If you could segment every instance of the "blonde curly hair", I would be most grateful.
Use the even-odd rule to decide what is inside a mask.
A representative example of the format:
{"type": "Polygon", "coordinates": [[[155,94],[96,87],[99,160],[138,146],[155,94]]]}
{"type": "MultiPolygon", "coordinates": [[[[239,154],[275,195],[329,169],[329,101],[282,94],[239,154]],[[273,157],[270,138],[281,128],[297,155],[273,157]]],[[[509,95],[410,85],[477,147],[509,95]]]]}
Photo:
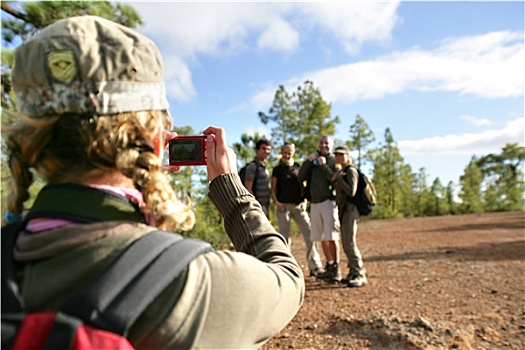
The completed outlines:
{"type": "Polygon", "coordinates": [[[191,229],[195,222],[195,215],[190,204],[186,205],[179,201],[162,169],[162,160],[154,153],[153,138],[164,130],[171,130],[172,122],[167,111],[141,111],[99,116],[76,114],[68,114],[36,119],[20,116],[19,121],[6,128],[8,132],[6,143],[9,159],[9,166],[13,176],[10,180],[10,194],[7,200],[8,210],[15,214],[21,214],[24,209],[24,203],[30,198],[29,189],[34,180],[32,168],[46,181],[50,183],[65,182],[69,179],[90,174],[95,176],[115,169],[132,180],[136,188],[143,194],[145,205],[141,210],[146,215],[151,215],[154,219],[155,225],[167,229],[179,229],[185,231],[191,229]]]}

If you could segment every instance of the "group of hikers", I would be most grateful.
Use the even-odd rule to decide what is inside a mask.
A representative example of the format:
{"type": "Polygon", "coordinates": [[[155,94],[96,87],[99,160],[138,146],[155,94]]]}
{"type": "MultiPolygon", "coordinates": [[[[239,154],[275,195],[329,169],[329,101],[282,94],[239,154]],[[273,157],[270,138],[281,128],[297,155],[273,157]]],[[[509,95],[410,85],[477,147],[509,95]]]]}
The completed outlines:
{"type": "Polygon", "coordinates": [[[356,241],[358,220],[360,216],[358,208],[352,200],[357,194],[359,179],[359,170],[352,164],[349,149],[344,146],[335,147],[332,137],[325,135],[320,138],[318,148],[315,152],[309,155],[302,165],[294,161],[295,147],[294,143],[285,143],[281,148],[279,163],[273,168],[271,177],[267,168],[267,159],[272,149],[272,142],[262,138],[255,143],[255,159],[246,165],[245,185],[260,203],[263,210],[268,217],[271,197],[275,204],[279,231],[290,244],[290,223],[294,220],[305,242],[306,258],[310,275],[332,283],[336,282],[345,284],[349,287],[361,287],[367,285],[366,270],[356,241]],[[348,262],[349,273],[343,278],[340,266],[340,240],[348,262]],[[327,263],[323,266],[317,245],[319,241],[327,263]],[[306,212],[308,201],[310,202],[310,212],[306,212]]]}

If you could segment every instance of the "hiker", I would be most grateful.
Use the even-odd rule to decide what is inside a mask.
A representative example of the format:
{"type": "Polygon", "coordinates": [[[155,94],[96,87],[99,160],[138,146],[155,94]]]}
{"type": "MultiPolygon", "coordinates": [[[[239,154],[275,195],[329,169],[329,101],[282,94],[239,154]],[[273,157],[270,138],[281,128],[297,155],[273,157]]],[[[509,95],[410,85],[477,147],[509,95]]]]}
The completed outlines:
{"type": "Polygon", "coordinates": [[[339,243],[339,224],[335,199],[335,193],[332,183],[332,177],[336,170],[336,165],[334,156],[331,152],[334,144],[332,137],[325,135],[320,138],[318,150],[311,154],[309,156],[301,166],[298,177],[300,181],[306,181],[310,194],[310,203],[311,236],[313,241],[321,241],[323,252],[326,259],[326,263],[325,272],[317,277],[335,284],[340,281],[342,277],[339,265],[340,260],[339,243]]]}
{"type": "Polygon", "coordinates": [[[350,287],[361,287],[367,285],[366,270],[364,266],[361,254],[357,244],[357,237],[358,221],[360,214],[356,205],[348,200],[355,196],[357,192],[359,176],[357,168],[353,167],[348,148],[344,146],[335,147],[334,153],[337,164],[341,166],[341,170],[334,174],[334,181],[336,185],[336,199],[341,227],[341,233],[343,249],[348,260],[349,274],[340,281],[350,287]]]}
{"type": "Polygon", "coordinates": [[[263,211],[267,217],[269,217],[270,195],[270,184],[269,173],[266,167],[267,163],[267,158],[270,154],[272,149],[272,145],[270,141],[266,139],[261,139],[256,142],[255,150],[256,154],[253,161],[247,164],[245,178],[245,186],[251,194],[253,194],[262,207],[263,211]]]}
{"type": "MultiPolygon", "coordinates": [[[[134,30],[95,16],[80,16],[57,21],[23,43],[16,51],[12,79],[20,114],[16,122],[5,129],[8,160],[12,178],[7,206],[12,218],[21,217],[24,225],[17,238],[13,256],[17,264],[18,281],[27,312],[52,311],[81,290],[136,241],[159,229],[178,232],[191,229],[195,221],[193,210],[177,198],[164,171],[162,159],[166,143],[175,137],[163,80],[163,64],[159,50],[152,41],[134,30]],[[27,212],[23,206],[30,197],[29,188],[33,183],[33,172],[46,183],[27,212]]],[[[289,322],[301,306],[304,295],[304,278],[300,267],[292,255],[283,236],[276,232],[255,200],[242,185],[236,169],[234,151],[228,148],[224,129],[212,125],[203,131],[206,136],[209,197],[224,218],[226,232],[237,251],[212,251],[198,255],[158,296],[139,317],[126,337],[135,348],[160,349],[224,348],[233,349],[259,348],[289,322]]]]}
{"type": "Polygon", "coordinates": [[[310,220],[306,208],[306,201],[304,197],[304,184],[297,179],[300,164],[294,161],[295,147],[294,143],[285,143],[281,149],[281,158],[278,164],[272,171],[271,192],[277,211],[277,219],[280,233],[287,239],[290,245],[290,232],[291,220],[293,219],[302,234],[305,244],[306,258],[309,269],[309,276],[316,277],[324,272],[320,256],[315,243],[311,240],[310,227],[310,220]]]}

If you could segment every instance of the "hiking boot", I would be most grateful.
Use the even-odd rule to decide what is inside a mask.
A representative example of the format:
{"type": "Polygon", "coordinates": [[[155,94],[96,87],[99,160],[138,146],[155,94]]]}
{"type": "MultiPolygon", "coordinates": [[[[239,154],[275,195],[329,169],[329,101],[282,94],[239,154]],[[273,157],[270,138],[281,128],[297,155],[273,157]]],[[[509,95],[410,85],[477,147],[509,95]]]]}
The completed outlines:
{"type": "Polygon", "coordinates": [[[362,275],[358,275],[360,276],[350,276],[350,278],[348,282],[346,283],[348,287],[353,288],[361,287],[366,285],[368,284],[366,276],[362,275]]]}
{"type": "Polygon", "coordinates": [[[339,264],[333,264],[335,265],[335,269],[333,277],[331,282],[334,283],[340,283],[340,282],[342,278],[342,274],[340,269],[338,265],[339,264]]]}
{"type": "Polygon", "coordinates": [[[310,270],[309,275],[311,277],[319,277],[321,275],[325,273],[325,269],[322,267],[316,267],[314,270],[310,270]]]}
{"type": "Polygon", "coordinates": [[[334,264],[327,264],[325,273],[322,274],[318,276],[318,278],[331,283],[337,283],[340,281],[342,277],[340,269],[338,264],[336,263],[332,263],[334,264]]]}
{"type": "Polygon", "coordinates": [[[344,284],[348,284],[348,283],[354,276],[350,273],[348,273],[348,275],[346,277],[342,278],[340,282],[344,284]]]}
{"type": "Polygon", "coordinates": [[[331,272],[330,267],[332,265],[326,264],[326,267],[322,270],[325,270],[321,273],[320,273],[316,276],[318,280],[319,279],[324,280],[330,277],[331,276],[331,272]]]}

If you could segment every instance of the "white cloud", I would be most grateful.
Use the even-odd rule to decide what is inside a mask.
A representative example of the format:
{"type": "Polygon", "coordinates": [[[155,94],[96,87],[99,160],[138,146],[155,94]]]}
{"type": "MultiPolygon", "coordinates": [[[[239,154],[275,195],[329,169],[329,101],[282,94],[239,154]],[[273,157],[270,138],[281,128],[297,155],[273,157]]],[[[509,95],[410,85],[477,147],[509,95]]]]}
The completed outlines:
{"type": "MultiPolygon", "coordinates": [[[[254,94],[250,101],[251,108],[245,108],[250,109],[257,110],[266,109],[270,105],[271,105],[273,100],[275,96],[275,84],[270,87],[266,87],[262,89],[258,92],[254,94]]],[[[268,85],[270,84],[265,84],[268,85]]]]}
{"type": "Polygon", "coordinates": [[[260,136],[266,137],[270,137],[271,133],[271,132],[268,128],[262,127],[264,126],[254,127],[251,126],[247,128],[245,132],[247,135],[254,136],[257,134],[260,136]]]}
{"type": "Polygon", "coordinates": [[[485,155],[489,153],[498,152],[506,143],[517,143],[523,146],[524,142],[525,118],[521,117],[510,122],[502,129],[496,129],[488,130],[478,133],[453,134],[442,136],[433,137],[417,140],[407,140],[399,141],[398,144],[401,154],[406,155],[416,155],[463,154],[481,154],[485,155]]]}
{"type": "Polygon", "coordinates": [[[246,45],[250,34],[256,37],[259,46],[276,50],[282,49],[286,53],[296,47],[299,34],[307,30],[317,30],[328,31],[335,35],[350,52],[357,52],[364,42],[385,42],[391,39],[391,32],[398,20],[396,13],[400,1],[392,1],[385,3],[372,2],[364,3],[337,2],[325,3],[306,2],[300,3],[265,2],[173,2],[132,2],[131,4],[140,14],[146,25],[143,31],[149,36],[170,42],[174,51],[183,57],[190,57],[200,53],[206,54],[231,53],[231,50],[246,45]],[[275,46],[271,47],[269,38],[275,39],[275,46]],[[278,35],[284,35],[284,40],[278,35]]]}
{"type": "Polygon", "coordinates": [[[194,97],[196,93],[191,77],[191,72],[188,66],[177,56],[165,55],[164,58],[164,76],[166,84],[167,95],[179,101],[187,101],[194,97]]]}
{"type": "Polygon", "coordinates": [[[386,43],[390,41],[392,30],[399,20],[396,13],[399,6],[400,2],[396,1],[384,2],[355,2],[347,1],[345,2],[330,2],[302,3],[295,10],[303,14],[302,18],[307,19],[311,26],[330,31],[336,38],[340,40],[343,46],[348,53],[354,54],[358,53],[363,43],[368,42],[386,43]]]}
{"type": "MultiPolygon", "coordinates": [[[[393,28],[400,20],[396,13],[400,2],[368,2],[364,3],[340,2],[321,3],[317,2],[173,2],[133,2],[132,6],[136,8],[147,25],[141,30],[156,41],[165,56],[177,58],[179,62],[173,66],[171,74],[166,77],[170,90],[170,97],[182,101],[192,97],[195,92],[192,84],[190,69],[198,65],[201,57],[212,56],[224,59],[232,55],[239,55],[249,50],[277,51],[289,56],[298,49],[303,35],[323,35],[328,33],[337,39],[348,53],[357,53],[365,42],[386,43],[390,41],[393,28]]],[[[323,93],[323,97],[331,102],[349,103],[360,99],[377,99],[406,91],[442,91],[472,95],[485,98],[500,98],[522,96],[524,92],[525,56],[522,32],[501,31],[475,36],[446,39],[432,51],[414,48],[373,59],[306,73],[288,80],[285,84],[293,90],[307,79],[314,81],[323,93]]],[[[270,104],[275,87],[271,87],[271,94],[262,90],[262,96],[256,96],[252,99],[258,102],[255,109],[270,104]]]]}
{"type": "Polygon", "coordinates": [[[201,56],[213,56],[222,59],[254,49],[280,52],[288,56],[299,48],[301,36],[306,33],[328,33],[338,39],[342,47],[349,53],[356,54],[365,42],[386,43],[390,40],[392,30],[398,21],[396,12],[400,1],[358,3],[344,2],[319,3],[307,2],[295,3],[289,2],[144,2],[127,1],[139,12],[146,26],[138,29],[154,40],[165,56],[178,57],[180,62],[166,78],[167,82],[175,93],[168,97],[182,101],[192,94],[178,94],[192,84],[187,68],[197,64],[201,56]],[[176,67],[181,68],[180,74],[185,76],[182,82],[178,77],[176,67]]]}
{"type": "MultiPolygon", "coordinates": [[[[519,32],[501,31],[477,36],[449,39],[436,49],[427,51],[415,48],[402,52],[397,52],[374,59],[306,73],[288,80],[284,85],[292,92],[306,80],[314,81],[316,85],[323,93],[323,97],[330,102],[350,103],[357,100],[378,99],[407,91],[441,91],[472,95],[484,98],[522,97],[524,93],[525,55],[523,44],[524,34],[519,32]]],[[[261,102],[260,97],[256,96],[252,100],[261,102]]],[[[261,90],[260,94],[267,94],[261,90]]]]}
{"type": "Polygon", "coordinates": [[[492,123],[489,119],[485,118],[479,118],[474,116],[468,115],[461,115],[460,118],[475,126],[486,126],[491,124],[492,123]]]}
{"type": "Polygon", "coordinates": [[[285,52],[293,52],[299,45],[299,33],[287,22],[280,19],[276,19],[275,23],[267,27],[261,34],[257,42],[257,47],[261,49],[267,49],[285,52]]]}
{"type": "Polygon", "coordinates": [[[167,53],[178,56],[185,60],[194,59],[198,54],[217,55],[226,55],[234,53],[241,48],[251,26],[257,26],[259,21],[250,7],[243,4],[228,3],[172,2],[160,2],[154,3],[142,2],[131,5],[138,10],[146,25],[141,31],[153,39],[167,53]]]}

